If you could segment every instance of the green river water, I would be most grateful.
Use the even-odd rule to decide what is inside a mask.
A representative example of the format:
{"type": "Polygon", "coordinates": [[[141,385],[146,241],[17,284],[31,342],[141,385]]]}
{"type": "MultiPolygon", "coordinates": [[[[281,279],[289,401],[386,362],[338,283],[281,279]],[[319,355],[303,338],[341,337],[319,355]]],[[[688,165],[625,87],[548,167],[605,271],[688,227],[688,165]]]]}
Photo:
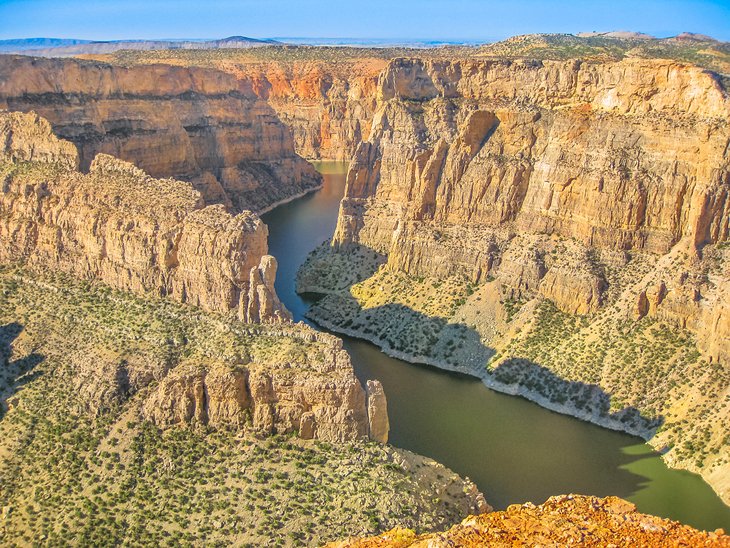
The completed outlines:
{"type": "MultiPolygon", "coordinates": [[[[502,509],[510,504],[528,502],[541,503],[551,495],[574,493],[602,496],[617,495],[634,502],[640,511],[678,520],[701,529],[730,528],[730,510],[699,476],[684,471],[669,469],[654,450],[640,439],[601,428],[542,408],[521,398],[493,392],[476,379],[390,358],[370,343],[348,337],[343,337],[359,379],[380,379],[387,395],[391,426],[390,443],[433,458],[474,481],[494,508],[502,509]]],[[[269,228],[269,249],[279,262],[276,287],[279,296],[293,314],[296,321],[301,320],[310,303],[295,294],[295,273],[310,251],[332,235],[344,189],[344,164],[318,164],[326,182],[321,190],[278,207],[262,217],[269,228]]]]}

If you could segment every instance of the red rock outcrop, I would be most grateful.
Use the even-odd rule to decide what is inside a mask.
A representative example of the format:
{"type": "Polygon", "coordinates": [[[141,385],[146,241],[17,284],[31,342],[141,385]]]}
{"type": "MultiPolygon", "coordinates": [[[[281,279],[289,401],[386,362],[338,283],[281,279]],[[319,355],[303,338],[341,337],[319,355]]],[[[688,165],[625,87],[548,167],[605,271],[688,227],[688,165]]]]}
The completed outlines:
{"type": "Polygon", "coordinates": [[[560,546],[574,545],[603,547],[608,546],[687,546],[730,547],[730,538],[720,530],[716,532],[702,532],[677,522],[639,513],[633,504],[616,497],[599,498],[573,495],[551,497],[543,504],[536,506],[530,503],[510,506],[506,511],[495,512],[469,517],[445,532],[419,535],[408,529],[394,529],[376,537],[349,540],[328,544],[328,548],[346,548],[465,547],[560,546]]]}
{"type": "Polygon", "coordinates": [[[241,311],[242,319],[255,322],[288,321],[289,317],[273,291],[274,259],[267,257],[267,229],[258,217],[248,211],[232,216],[221,205],[205,206],[201,196],[188,182],[154,179],[129,163],[101,154],[92,162],[88,175],[76,171],[77,155],[73,144],[55,138],[48,123],[34,114],[4,113],[0,115],[0,158],[3,162],[3,191],[0,195],[0,261],[22,261],[41,268],[59,269],[81,277],[97,279],[112,287],[141,294],[152,293],[217,312],[241,311]],[[254,303],[248,295],[258,296],[254,303]]]}
{"type": "Polygon", "coordinates": [[[222,203],[238,212],[247,209],[259,212],[275,203],[318,187],[322,180],[311,166],[295,153],[291,132],[279,119],[275,111],[252,90],[251,83],[219,70],[162,65],[126,67],[73,59],[39,59],[17,56],[0,56],[0,108],[16,111],[35,111],[49,121],[57,135],[74,143],[78,147],[82,169],[87,169],[98,152],[131,162],[154,177],[172,177],[192,182],[208,203],[222,203]]]}
{"type": "Polygon", "coordinates": [[[219,66],[223,70],[230,71],[243,81],[249,82],[255,92],[275,110],[282,121],[291,128],[297,153],[307,158],[346,161],[350,159],[361,141],[369,139],[372,119],[376,105],[378,76],[388,63],[383,59],[365,57],[342,62],[313,61],[229,63],[219,66]]]}

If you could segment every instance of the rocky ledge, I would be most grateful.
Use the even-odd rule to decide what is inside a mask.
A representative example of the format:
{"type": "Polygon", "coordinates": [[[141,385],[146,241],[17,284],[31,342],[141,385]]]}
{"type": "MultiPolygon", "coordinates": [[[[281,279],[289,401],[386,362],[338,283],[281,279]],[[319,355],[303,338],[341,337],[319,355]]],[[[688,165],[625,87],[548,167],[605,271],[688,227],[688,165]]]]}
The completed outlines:
{"type": "Polygon", "coordinates": [[[328,544],[327,548],[418,548],[464,547],[561,546],[573,545],[586,546],[685,546],[730,547],[730,538],[721,530],[713,532],[702,532],[676,522],[636,512],[635,505],[616,497],[600,498],[575,495],[550,497],[544,504],[537,506],[531,503],[510,506],[507,510],[470,517],[445,532],[419,535],[408,529],[394,529],[376,537],[355,539],[328,544]]]}

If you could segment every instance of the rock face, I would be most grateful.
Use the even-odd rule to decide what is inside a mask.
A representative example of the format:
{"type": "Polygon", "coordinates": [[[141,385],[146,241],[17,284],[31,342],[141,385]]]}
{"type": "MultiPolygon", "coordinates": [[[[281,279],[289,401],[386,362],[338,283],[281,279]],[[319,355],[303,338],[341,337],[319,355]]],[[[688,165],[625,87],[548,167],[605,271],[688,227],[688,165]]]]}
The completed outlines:
{"type": "Polygon", "coordinates": [[[308,314],[330,328],[373,341],[391,355],[476,375],[493,388],[532,399],[546,407],[609,427],[640,435],[662,451],[669,464],[701,473],[725,500],[730,500],[725,418],[730,374],[730,332],[725,318],[730,287],[730,159],[730,102],[718,76],[697,67],[668,60],[625,59],[617,62],[393,59],[381,76],[370,138],[359,146],[352,160],[331,251],[318,250],[302,268],[299,290],[329,293],[308,314]],[[328,282],[358,272],[345,288],[328,282]]]}
{"type": "Polygon", "coordinates": [[[304,439],[317,439],[334,442],[343,442],[367,438],[383,443],[387,442],[388,421],[386,399],[379,382],[369,380],[366,392],[355,377],[349,357],[338,338],[306,329],[302,333],[289,329],[281,332],[282,342],[288,338],[300,338],[310,345],[309,353],[318,356],[307,363],[269,364],[251,363],[241,367],[219,363],[184,363],[177,366],[162,380],[143,406],[143,416],[161,427],[191,423],[209,425],[216,428],[250,428],[263,433],[296,433],[304,439]]]}
{"type": "Polygon", "coordinates": [[[406,529],[394,529],[377,537],[350,540],[328,544],[328,548],[423,547],[467,547],[528,545],[533,546],[564,546],[573,544],[583,546],[706,546],[723,547],[730,546],[730,538],[722,532],[702,532],[676,522],[636,512],[635,505],[616,497],[599,498],[574,495],[552,497],[538,507],[531,503],[510,506],[507,510],[472,516],[445,532],[420,535],[406,529]]]}
{"type": "MultiPolygon", "coordinates": [[[[99,343],[92,345],[96,359],[88,360],[88,350],[80,355],[74,380],[80,393],[87,393],[96,410],[122,401],[155,381],[159,383],[142,405],[142,416],[161,426],[191,423],[230,428],[250,427],[268,433],[299,432],[302,437],[333,441],[351,441],[368,437],[385,443],[388,431],[387,406],[381,384],[370,381],[367,393],[359,383],[340,339],[302,326],[291,326],[291,316],[277,297],[274,286],[277,264],[274,257],[267,255],[267,229],[256,215],[246,212],[233,216],[221,205],[205,206],[199,193],[187,182],[154,179],[129,163],[101,154],[94,159],[86,176],[76,170],[78,159],[74,145],[54,137],[49,123],[33,113],[0,113],[0,166],[3,188],[0,198],[0,263],[25,263],[41,271],[62,271],[83,279],[97,280],[114,288],[146,296],[169,297],[213,312],[236,313],[245,323],[280,324],[254,333],[245,332],[228,316],[229,325],[214,327],[231,334],[229,338],[184,360],[172,353],[160,360],[159,351],[134,355],[138,344],[127,341],[124,359],[108,361],[113,352],[99,343]],[[276,348],[239,350],[245,344],[276,348]],[[225,355],[225,348],[237,348],[241,355],[225,355]]],[[[154,344],[169,351],[175,340],[188,341],[194,335],[178,333],[154,344]]],[[[202,328],[206,320],[199,317],[194,324],[202,328]]]]}
{"type": "Polygon", "coordinates": [[[383,443],[387,443],[389,430],[390,428],[387,410],[387,403],[382,385],[378,380],[369,380],[366,385],[368,421],[370,434],[370,438],[383,443]]]}
{"type": "Polygon", "coordinates": [[[261,211],[275,203],[315,188],[321,184],[321,179],[311,166],[295,153],[290,130],[280,122],[274,110],[254,93],[249,82],[214,69],[177,67],[166,65],[124,67],[71,59],[38,59],[16,56],[0,56],[0,108],[16,111],[34,111],[48,120],[58,136],[74,143],[79,151],[81,169],[86,170],[99,152],[131,162],[154,177],[172,177],[192,182],[208,204],[221,203],[238,212],[245,210],[261,211]]]}
{"type": "Polygon", "coordinates": [[[112,287],[141,294],[165,296],[215,312],[240,311],[242,320],[258,322],[288,321],[289,316],[273,292],[274,259],[267,256],[267,230],[259,218],[247,211],[232,217],[221,205],[205,206],[201,195],[187,182],[154,179],[129,163],[101,154],[94,159],[86,176],[76,170],[77,154],[73,145],[53,136],[49,123],[34,114],[0,113],[0,159],[3,163],[3,191],[0,195],[0,260],[4,262],[23,261],[41,268],[58,269],[84,278],[97,279],[112,287]],[[252,303],[249,294],[257,297],[252,303]]]}
{"type": "MultiPolygon", "coordinates": [[[[438,62],[394,60],[380,78],[378,111],[374,120],[372,138],[358,149],[350,174],[341,222],[335,237],[336,243],[357,242],[379,248],[390,248],[392,231],[398,226],[405,240],[414,223],[479,227],[508,227],[514,231],[552,234],[575,238],[590,246],[665,253],[684,236],[699,244],[728,239],[727,160],[726,156],[728,104],[717,81],[703,70],[666,61],[630,61],[600,64],[573,62],[438,62]],[[404,208],[396,218],[386,219],[394,226],[382,233],[356,209],[372,198],[384,205],[398,204],[404,208]]],[[[491,268],[485,258],[476,278],[485,277],[491,268]]]]}
{"type": "Polygon", "coordinates": [[[264,321],[268,318],[275,318],[279,321],[291,321],[293,317],[277,297],[274,286],[277,268],[277,262],[274,256],[266,255],[261,257],[259,265],[251,269],[249,277],[249,290],[247,296],[242,296],[239,306],[239,317],[247,322],[256,323],[264,321]]]}
{"type": "MultiPolygon", "coordinates": [[[[432,61],[401,59],[392,61],[379,79],[378,103],[370,139],[359,146],[352,164],[334,238],[335,247],[360,244],[388,256],[388,266],[415,276],[464,276],[476,284],[498,275],[510,297],[534,291],[554,301],[563,311],[581,314],[595,312],[608,299],[609,283],[595,261],[595,252],[668,254],[678,244],[695,258],[703,246],[727,241],[730,235],[730,161],[727,156],[729,104],[717,78],[698,68],[669,61],[631,60],[609,63],[501,61],[432,61]],[[567,253],[555,253],[555,243],[515,239],[516,234],[578,241],[567,253]]],[[[657,304],[651,313],[670,316],[683,325],[711,325],[715,328],[698,330],[702,344],[718,358],[728,355],[729,334],[716,315],[715,296],[708,296],[696,306],[657,304]]],[[[722,288],[705,290],[725,294],[722,288]]]]}
{"type": "Polygon", "coordinates": [[[366,57],[362,59],[354,59],[340,63],[329,63],[321,60],[282,62],[254,62],[229,64],[220,68],[231,72],[243,81],[249,82],[253,90],[275,110],[282,122],[291,128],[297,153],[307,158],[346,161],[350,159],[360,142],[369,138],[372,118],[376,105],[378,75],[386,66],[386,60],[366,57]]]}

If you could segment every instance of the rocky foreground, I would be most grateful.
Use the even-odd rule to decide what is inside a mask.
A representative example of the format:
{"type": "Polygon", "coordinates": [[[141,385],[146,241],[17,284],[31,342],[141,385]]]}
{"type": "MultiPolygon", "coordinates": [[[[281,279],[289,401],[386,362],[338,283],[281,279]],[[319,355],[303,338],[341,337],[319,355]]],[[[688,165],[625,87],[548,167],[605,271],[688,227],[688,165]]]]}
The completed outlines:
{"type": "Polygon", "coordinates": [[[668,547],[693,546],[717,547],[730,546],[730,539],[723,531],[701,532],[675,522],[639,513],[632,504],[615,497],[602,498],[568,495],[552,497],[542,505],[527,504],[510,506],[506,511],[472,516],[445,532],[420,535],[409,529],[394,529],[376,537],[355,539],[327,544],[328,548],[353,548],[458,547],[567,546],[664,546],[668,547]]]}

